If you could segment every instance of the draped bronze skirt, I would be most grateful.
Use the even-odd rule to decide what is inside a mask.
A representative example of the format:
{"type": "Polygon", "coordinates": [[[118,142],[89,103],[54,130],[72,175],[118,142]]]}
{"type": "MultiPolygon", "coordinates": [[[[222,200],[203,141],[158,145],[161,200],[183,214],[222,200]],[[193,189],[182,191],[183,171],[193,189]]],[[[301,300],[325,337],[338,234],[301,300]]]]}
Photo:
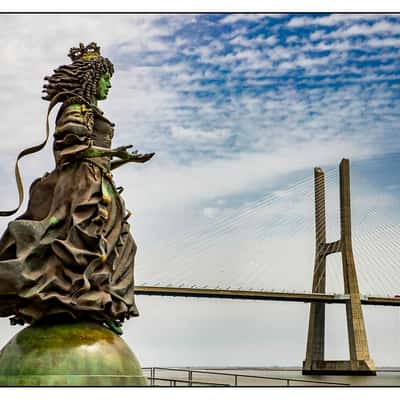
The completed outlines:
{"type": "Polygon", "coordinates": [[[101,167],[88,160],[79,160],[59,167],[52,172],[37,180],[31,185],[28,207],[25,213],[10,223],[0,242],[0,316],[7,314],[14,314],[23,321],[30,323],[50,315],[66,313],[75,318],[92,318],[98,320],[120,320],[139,315],[134,300],[134,259],[136,251],[136,245],[129,231],[125,206],[111,179],[101,167]]]}

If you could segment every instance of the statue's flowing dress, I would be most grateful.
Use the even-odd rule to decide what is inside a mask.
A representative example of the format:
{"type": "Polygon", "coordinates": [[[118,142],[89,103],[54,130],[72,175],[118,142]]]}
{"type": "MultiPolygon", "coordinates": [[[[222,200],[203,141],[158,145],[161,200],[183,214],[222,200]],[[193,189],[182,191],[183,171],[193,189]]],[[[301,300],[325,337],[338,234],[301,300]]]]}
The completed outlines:
{"type": "Polygon", "coordinates": [[[57,116],[54,138],[54,149],[56,168],[50,173],[34,181],[31,186],[28,206],[25,213],[10,223],[0,242],[0,310],[0,314],[14,314],[21,320],[30,323],[53,314],[65,313],[77,318],[91,318],[99,320],[120,320],[139,315],[134,300],[134,282],[133,273],[136,245],[129,231],[128,216],[118,189],[114,185],[110,171],[110,157],[95,157],[85,150],[93,146],[110,149],[114,126],[97,107],[84,105],[77,99],[71,98],[63,103],[57,116]],[[86,151],[86,157],[81,156],[86,151]]]}

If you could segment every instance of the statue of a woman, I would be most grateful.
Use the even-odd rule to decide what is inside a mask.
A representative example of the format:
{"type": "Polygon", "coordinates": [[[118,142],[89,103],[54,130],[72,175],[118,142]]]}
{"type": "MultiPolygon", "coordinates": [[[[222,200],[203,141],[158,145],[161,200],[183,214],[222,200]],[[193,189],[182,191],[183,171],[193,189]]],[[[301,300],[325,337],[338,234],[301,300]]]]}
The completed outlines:
{"type": "MultiPolygon", "coordinates": [[[[56,165],[53,171],[34,181],[31,186],[28,206],[25,213],[10,223],[0,242],[0,316],[14,315],[11,321],[15,323],[30,323],[55,315],[62,317],[70,316],[75,319],[91,319],[106,323],[115,329],[127,318],[139,315],[134,300],[134,279],[133,274],[136,245],[129,231],[128,214],[120,194],[123,188],[115,187],[110,170],[129,162],[144,162],[150,159],[155,153],[146,154],[130,153],[127,146],[111,149],[111,141],[114,134],[114,126],[97,106],[97,101],[105,99],[111,86],[110,80],[114,70],[112,62],[100,55],[100,48],[94,43],[69,50],[72,64],[58,67],[52,76],[44,78],[49,82],[44,86],[45,100],[50,101],[49,112],[55,104],[61,103],[56,122],[53,147],[56,165]]],[[[27,151],[24,155],[42,148],[43,144],[27,151]]]]}

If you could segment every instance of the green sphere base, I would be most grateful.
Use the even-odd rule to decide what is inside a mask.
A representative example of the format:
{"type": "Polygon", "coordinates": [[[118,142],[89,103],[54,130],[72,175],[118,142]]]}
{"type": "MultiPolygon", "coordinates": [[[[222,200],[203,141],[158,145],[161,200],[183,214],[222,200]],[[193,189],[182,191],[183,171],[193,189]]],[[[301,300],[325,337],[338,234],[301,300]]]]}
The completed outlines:
{"type": "Polygon", "coordinates": [[[147,386],[147,381],[143,374],[138,360],[123,339],[112,331],[96,323],[83,321],[79,322],[53,323],[40,323],[27,327],[14,336],[0,352],[0,386],[147,386]]]}

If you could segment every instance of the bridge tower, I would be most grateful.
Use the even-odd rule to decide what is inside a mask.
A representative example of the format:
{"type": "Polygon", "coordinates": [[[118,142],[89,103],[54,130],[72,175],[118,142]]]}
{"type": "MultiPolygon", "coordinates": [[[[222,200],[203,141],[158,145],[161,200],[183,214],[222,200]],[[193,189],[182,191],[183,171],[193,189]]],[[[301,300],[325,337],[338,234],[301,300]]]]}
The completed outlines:
{"type": "Polygon", "coordinates": [[[348,295],[348,299],[346,303],[346,313],[349,347],[350,356],[348,360],[325,360],[324,354],[325,346],[325,303],[311,303],[307,344],[306,357],[303,363],[303,374],[328,374],[376,375],[375,364],[370,358],[358,284],[352,248],[351,226],[350,190],[349,159],[343,159],[340,164],[340,218],[341,238],[337,241],[326,244],[325,186],[323,171],[319,168],[314,168],[315,212],[316,246],[312,293],[326,293],[326,257],[330,254],[341,252],[344,281],[344,293],[348,295]]]}

